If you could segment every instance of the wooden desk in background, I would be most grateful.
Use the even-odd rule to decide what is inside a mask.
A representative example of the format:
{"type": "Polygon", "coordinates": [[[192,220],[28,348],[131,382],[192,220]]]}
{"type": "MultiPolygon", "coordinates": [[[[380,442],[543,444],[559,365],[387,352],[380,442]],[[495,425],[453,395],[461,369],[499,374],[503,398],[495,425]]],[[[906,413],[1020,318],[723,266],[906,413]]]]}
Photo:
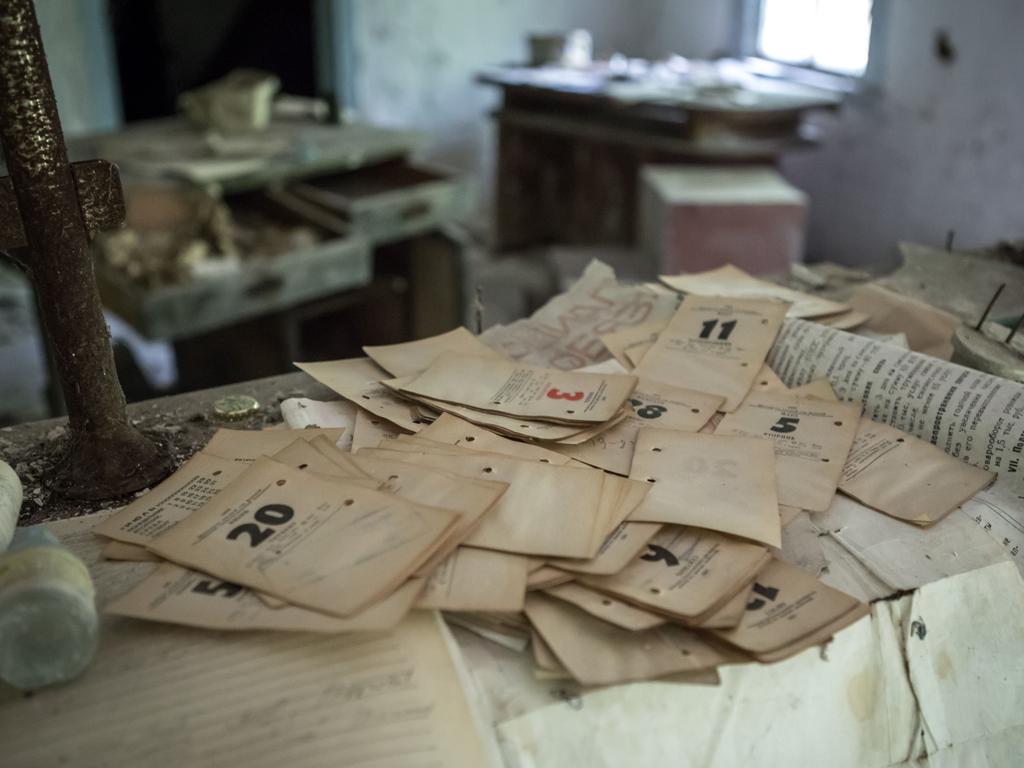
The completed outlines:
{"type": "Polygon", "coordinates": [[[558,70],[503,67],[481,72],[477,81],[501,88],[504,102],[494,114],[499,132],[496,207],[496,248],[506,250],[553,242],[577,244],[631,244],[635,242],[639,171],[646,164],[692,163],[711,164],[774,164],[782,153],[815,145],[802,122],[808,110],[834,107],[840,102],[834,94],[784,81],[765,80],[756,91],[729,89],[671,93],[646,91],[643,83],[618,83],[598,75],[567,73],[563,83],[558,70]]]}

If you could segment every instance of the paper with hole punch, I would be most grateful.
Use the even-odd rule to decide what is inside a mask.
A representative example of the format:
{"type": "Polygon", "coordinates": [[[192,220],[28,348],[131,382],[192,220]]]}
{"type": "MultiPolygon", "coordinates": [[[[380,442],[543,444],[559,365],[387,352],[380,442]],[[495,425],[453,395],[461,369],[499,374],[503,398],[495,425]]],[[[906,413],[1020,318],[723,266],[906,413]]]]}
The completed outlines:
{"type": "Polygon", "coordinates": [[[365,410],[358,408],[355,416],[352,439],[350,447],[353,453],[364,447],[379,447],[382,443],[396,438],[402,434],[413,434],[382,417],[365,410]]]}
{"type": "Polygon", "coordinates": [[[534,591],[545,590],[557,586],[566,584],[573,581],[574,577],[572,574],[560,569],[546,565],[528,574],[527,587],[528,591],[534,591]]]}
{"type": "Polygon", "coordinates": [[[666,526],[647,543],[646,551],[628,565],[619,573],[607,576],[579,575],[580,582],[595,589],[618,597],[642,608],[671,617],[683,623],[698,624],[723,606],[748,584],[770,558],[765,548],[717,533],[696,528],[666,526]]]}
{"type": "MultiPolygon", "coordinates": [[[[468,478],[411,463],[371,457],[361,454],[352,457],[354,464],[381,484],[381,490],[416,503],[458,512],[460,516],[448,535],[449,542],[460,543],[470,537],[508,489],[508,483],[488,479],[468,478]]],[[[452,546],[443,546],[418,569],[420,575],[429,575],[447,556],[452,546]]]]}
{"type": "Polygon", "coordinates": [[[415,504],[395,496],[337,480],[317,477],[262,458],[199,510],[146,545],[164,558],[305,607],[347,618],[392,592],[434,553],[460,518],[457,512],[415,504]]]}
{"type": "Polygon", "coordinates": [[[271,630],[328,633],[379,632],[393,629],[411,609],[426,585],[423,579],[408,581],[383,600],[348,618],[341,618],[287,604],[271,608],[251,590],[206,574],[164,562],[150,575],[125,594],[106,606],[106,613],[154,621],[221,630],[271,630]]]}
{"type": "Polygon", "coordinates": [[[246,470],[250,463],[199,452],[168,478],[149,491],[101,522],[96,528],[96,532],[122,542],[141,545],[146,544],[156,536],[172,527],[205,504],[222,489],[246,470]]]}
{"type": "Polygon", "coordinates": [[[843,467],[839,488],[844,493],[873,508],[900,519],[920,525],[930,525],[941,519],[995,480],[995,473],[977,468],[950,456],[934,446],[889,426],[862,417],[851,450],[843,467]]]}
{"type": "Polygon", "coordinates": [[[734,435],[763,438],[772,442],[775,452],[779,503],[817,512],[826,510],[833,497],[860,421],[860,404],[831,402],[788,394],[752,393],[735,413],[727,414],[716,429],[715,435],[734,435]]]}
{"type": "Polygon", "coordinates": [[[451,352],[498,360],[506,360],[502,355],[482,342],[466,328],[458,327],[446,333],[412,341],[389,345],[363,347],[363,351],[378,365],[390,373],[392,377],[403,377],[417,374],[428,368],[440,354],[451,352]]]}
{"type": "Polygon", "coordinates": [[[855,598],[824,585],[807,572],[774,558],[758,575],[741,621],[735,628],[714,633],[722,640],[762,661],[776,661],[795,654],[830,637],[839,630],[869,613],[869,607],[855,598]]]}
{"type": "Polygon", "coordinates": [[[589,465],[622,475],[629,475],[638,431],[646,426],[688,432],[697,432],[714,414],[723,401],[722,397],[696,392],[641,378],[636,389],[630,397],[628,414],[623,421],[580,445],[556,447],[559,452],[589,465]]]}
{"type": "Polygon", "coordinates": [[[327,428],[323,429],[303,428],[304,429],[256,430],[244,430],[218,429],[202,449],[202,453],[215,455],[245,463],[254,461],[261,456],[269,456],[286,447],[297,439],[311,441],[322,435],[336,444],[346,430],[342,428],[327,428]]]}
{"type": "Polygon", "coordinates": [[[650,490],[643,502],[630,515],[630,521],[689,525],[725,533],[776,547],[781,546],[781,527],[776,490],[776,472],[773,446],[760,438],[681,433],[673,430],[650,429],[639,430],[631,478],[650,484],[650,490]]]}
{"type": "Polygon", "coordinates": [[[461,611],[517,612],[522,610],[526,591],[529,558],[519,555],[464,546],[460,546],[434,569],[427,580],[427,586],[418,602],[420,608],[461,611]]]}
{"type": "Polygon", "coordinates": [[[1017,705],[1024,678],[1024,669],[1012,661],[1024,635],[1024,586],[1015,568],[1005,562],[928,585],[916,592],[873,604],[871,620],[857,621],[837,634],[824,650],[811,648],[776,665],[743,664],[721,667],[721,687],[644,684],[585,693],[575,709],[559,700],[502,718],[496,727],[509,765],[554,768],[575,765],[610,768],[626,765],[693,765],[708,768],[735,768],[738,754],[763,766],[827,766],[834,768],[946,768],[954,766],[993,768],[1016,765],[1024,742],[1024,714],[1017,705]],[[715,728],[685,728],[680,723],[715,723],[715,728]]]}
{"type": "Polygon", "coordinates": [[[433,468],[472,479],[492,479],[507,483],[509,487],[478,527],[463,543],[472,546],[538,556],[591,558],[596,554],[606,532],[595,532],[601,523],[598,513],[604,477],[596,470],[544,464],[497,455],[463,456],[364,449],[357,456],[367,455],[373,458],[387,458],[433,468]]]}
{"type": "Polygon", "coordinates": [[[435,409],[440,412],[447,413],[476,425],[494,430],[501,434],[515,438],[523,438],[542,441],[554,441],[570,438],[583,432],[587,426],[583,424],[570,425],[506,415],[472,408],[402,391],[402,387],[408,382],[412,381],[413,377],[399,378],[380,382],[394,392],[435,409]]]}
{"type": "Polygon", "coordinates": [[[437,420],[417,434],[421,438],[474,450],[505,454],[518,458],[559,465],[568,463],[570,458],[543,446],[509,439],[450,414],[441,414],[437,420]]]}
{"type": "Polygon", "coordinates": [[[565,424],[604,422],[615,416],[636,385],[636,377],[623,374],[591,374],[530,366],[510,362],[446,352],[438,357],[429,368],[401,387],[402,391],[434,399],[507,415],[553,421],[565,424]]]}
{"type": "MultiPolygon", "coordinates": [[[[88,671],[72,684],[37,690],[31,698],[11,688],[0,689],[0,738],[4,745],[4,768],[28,768],[59,763],[84,768],[118,766],[243,764],[251,768],[314,768],[339,762],[412,768],[427,762],[458,768],[500,767],[488,728],[483,728],[463,686],[467,675],[461,653],[437,614],[413,610],[393,631],[338,636],[309,632],[220,632],[183,626],[160,626],[100,612],[102,642],[88,671]]],[[[98,552],[101,541],[89,530],[105,513],[47,524],[90,568],[101,609],[136,583],[153,565],[103,562],[98,552]]]]}
{"type": "Polygon", "coordinates": [[[568,603],[601,620],[630,631],[642,631],[668,623],[664,617],[638,608],[634,606],[576,583],[568,583],[544,589],[545,594],[568,603]]]}
{"type": "MultiPolygon", "coordinates": [[[[333,460],[315,445],[316,441],[310,442],[299,440],[270,456],[276,461],[299,470],[321,475],[346,479],[369,488],[379,488],[380,483],[369,478],[347,466],[333,460]]],[[[329,450],[341,456],[346,456],[330,443],[327,443],[329,450]]]]}
{"type": "Polygon", "coordinates": [[[607,685],[629,681],[654,679],[681,672],[711,669],[721,662],[725,656],[693,633],[677,626],[665,626],[636,632],[611,625],[575,607],[541,594],[531,594],[526,601],[526,616],[556,657],[578,682],[585,685],[607,685]]]}
{"type": "MultiPolygon", "coordinates": [[[[645,498],[649,489],[647,484],[608,474],[593,477],[601,483],[601,494],[594,525],[591,549],[597,550],[611,531],[621,524],[645,498]]],[[[418,436],[408,436],[396,441],[388,446],[392,450],[410,453],[422,453],[481,458],[489,456],[499,459],[512,457],[561,467],[571,460],[561,457],[562,463],[550,461],[545,457],[539,459],[531,452],[519,452],[519,457],[509,454],[478,451],[459,445],[447,445],[426,440],[418,436]]],[[[586,468],[583,464],[572,463],[579,468],[586,468]]]]}
{"type": "Polygon", "coordinates": [[[294,363],[298,368],[361,408],[409,432],[416,432],[425,425],[413,415],[409,402],[399,397],[380,382],[389,375],[367,357],[342,360],[304,363],[294,363]]]}
{"type": "Polygon", "coordinates": [[[552,565],[572,573],[599,575],[609,575],[618,573],[642,552],[650,541],[662,528],[661,524],[623,522],[604,538],[596,555],[591,559],[566,558],[548,559],[552,565]]]}
{"type": "Polygon", "coordinates": [[[288,398],[280,403],[282,418],[288,427],[294,429],[317,428],[341,428],[345,430],[336,445],[343,450],[348,450],[351,444],[356,414],[356,408],[353,403],[344,400],[320,401],[307,398],[288,398]]]}
{"type": "Polygon", "coordinates": [[[788,305],[769,300],[728,299],[691,295],[686,297],[676,313],[634,372],[641,377],[665,382],[676,386],[724,397],[725,401],[720,409],[727,412],[734,411],[750,390],[781,327],[788,305]]]}

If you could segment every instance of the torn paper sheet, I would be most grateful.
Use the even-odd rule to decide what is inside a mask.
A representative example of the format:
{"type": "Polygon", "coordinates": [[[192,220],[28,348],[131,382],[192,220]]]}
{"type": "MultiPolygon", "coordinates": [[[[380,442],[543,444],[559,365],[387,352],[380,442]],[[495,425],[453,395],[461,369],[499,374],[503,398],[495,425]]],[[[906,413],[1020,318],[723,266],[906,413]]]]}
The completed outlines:
{"type": "Polygon", "coordinates": [[[316,465],[312,471],[325,469],[311,443],[321,439],[334,446],[339,430],[309,430],[248,431],[218,430],[210,444],[230,455],[225,457],[199,452],[181,466],[174,474],[103,521],[97,528],[97,532],[126,544],[146,545],[154,538],[202,507],[253,463],[253,459],[265,451],[277,456],[283,456],[282,461],[295,468],[307,469],[311,461],[316,465]],[[268,439],[269,433],[279,437],[268,439]]]}
{"type": "MultiPolygon", "coordinates": [[[[1024,587],[1016,570],[1004,564],[952,577],[895,600],[874,604],[871,616],[840,632],[823,650],[813,647],[786,661],[768,666],[749,664],[721,668],[721,686],[712,688],[647,683],[580,693],[573,707],[558,702],[499,723],[498,731],[507,765],[517,768],[561,768],[570,764],[609,768],[625,765],[692,765],[704,768],[731,768],[755,755],[757,765],[827,766],[831,768],[887,768],[918,757],[921,765],[945,766],[949,763],[926,763],[927,756],[978,742],[996,744],[988,754],[998,756],[1003,732],[1024,727],[1024,714],[1017,703],[1024,680],[1024,668],[1010,660],[1024,652],[1024,587]],[[686,722],[715,723],[713,728],[682,728],[686,722]]],[[[1012,763],[961,763],[980,768],[1001,768],[1012,763]]]]}
{"type": "Polygon", "coordinates": [[[600,340],[600,336],[625,328],[669,318],[678,306],[678,296],[643,286],[619,283],[610,267],[598,261],[592,261],[577,282],[565,293],[557,295],[528,318],[503,326],[493,326],[480,335],[480,340],[511,358],[528,364],[571,370],[608,359],[609,353],[600,340]]]}
{"type": "Polygon", "coordinates": [[[217,493],[243,472],[249,464],[200,452],[183,464],[177,471],[154,488],[120,509],[97,526],[97,532],[119,541],[131,544],[144,545],[201,507],[217,493]]]}
{"type": "Polygon", "coordinates": [[[728,264],[718,268],[700,273],[660,276],[661,281],[673,289],[689,294],[735,298],[772,299],[782,301],[790,305],[786,317],[809,318],[843,314],[851,308],[847,305],[772,283],[755,277],[732,265],[728,264]]]}
{"type": "MultiPolygon", "coordinates": [[[[472,479],[408,463],[370,458],[364,455],[352,456],[353,465],[381,483],[381,490],[421,505],[443,509],[459,513],[459,519],[452,527],[448,537],[451,542],[460,543],[478,529],[482,520],[493,509],[498,499],[509,489],[507,484],[490,479],[476,478],[472,479]]],[[[420,566],[417,573],[428,577],[453,548],[446,543],[420,566]]]]}
{"type": "Polygon", "coordinates": [[[348,450],[351,444],[356,415],[356,407],[346,400],[320,401],[304,398],[288,398],[280,403],[282,417],[289,428],[293,429],[318,428],[343,428],[345,431],[337,442],[338,449],[348,450]]]}

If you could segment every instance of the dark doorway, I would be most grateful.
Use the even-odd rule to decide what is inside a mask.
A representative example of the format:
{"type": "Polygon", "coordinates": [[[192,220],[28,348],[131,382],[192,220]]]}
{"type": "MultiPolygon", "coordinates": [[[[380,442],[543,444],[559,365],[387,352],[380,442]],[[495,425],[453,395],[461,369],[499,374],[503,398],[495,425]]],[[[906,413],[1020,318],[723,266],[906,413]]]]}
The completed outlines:
{"type": "Polygon", "coordinates": [[[236,67],[251,67],[273,72],[281,79],[283,92],[311,96],[316,95],[314,41],[313,0],[113,0],[110,4],[125,121],[130,121],[172,115],[176,110],[176,99],[180,93],[221,77],[236,67]]]}

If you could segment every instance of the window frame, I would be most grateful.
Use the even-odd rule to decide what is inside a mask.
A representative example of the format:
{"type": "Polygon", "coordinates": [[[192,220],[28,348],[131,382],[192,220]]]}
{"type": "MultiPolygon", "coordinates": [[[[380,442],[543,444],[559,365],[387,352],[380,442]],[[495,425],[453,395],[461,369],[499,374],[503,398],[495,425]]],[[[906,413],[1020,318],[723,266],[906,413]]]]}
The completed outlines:
{"type": "Polygon", "coordinates": [[[891,4],[891,0],[873,0],[871,30],[869,38],[868,59],[865,71],[860,75],[852,75],[805,64],[795,64],[766,57],[758,48],[758,33],[763,0],[738,0],[740,4],[738,46],[741,53],[754,67],[762,70],[761,75],[785,77],[820,87],[843,91],[857,91],[864,85],[874,85],[880,83],[891,4]]]}

